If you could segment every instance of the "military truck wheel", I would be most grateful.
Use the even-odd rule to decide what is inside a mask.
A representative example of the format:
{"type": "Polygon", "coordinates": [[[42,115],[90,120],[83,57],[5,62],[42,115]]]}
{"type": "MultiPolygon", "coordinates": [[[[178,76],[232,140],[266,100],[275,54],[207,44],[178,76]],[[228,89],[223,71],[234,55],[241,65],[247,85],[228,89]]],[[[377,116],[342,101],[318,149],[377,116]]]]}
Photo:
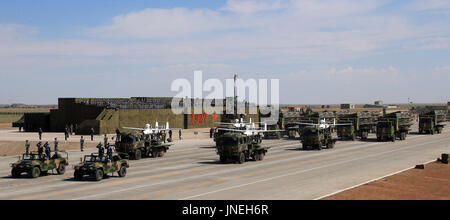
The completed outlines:
{"type": "Polygon", "coordinates": [[[220,156],[220,162],[222,163],[226,163],[227,162],[227,158],[224,156],[220,156]]]}
{"type": "Polygon", "coordinates": [[[260,154],[258,153],[256,153],[252,156],[253,160],[258,161],[260,160],[260,154]]]}
{"type": "Polygon", "coordinates": [[[65,164],[60,164],[57,170],[57,172],[59,175],[63,175],[64,174],[66,169],[65,164]]]}
{"type": "Polygon", "coordinates": [[[243,164],[245,161],[245,157],[244,153],[240,153],[238,158],[238,162],[239,164],[243,164]]]}
{"type": "Polygon", "coordinates": [[[136,150],[134,155],[134,159],[136,160],[140,160],[142,158],[142,154],[140,150],[136,150]]]}
{"type": "Polygon", "coordinates": [[[83,177],[83,175],[76,170],[74,173],[74,179],[77,181],[81,181],[83,177]]]}
{"type": "Polygon", "coordinates": [[[11,173],[12,177],[16,178],[20,177],[20,173],[21,174],[19,170],[17,168],[13,168],[11,171],[11,173]]]}
{"type": "Polygon", "coordinates": [[[152,157],[155,158],[159,157],[160,156],[159,151],[155,151],[157,150],[153,151],[152,152],[152,157]]]}
{"type": "Polygon", "coordinates": [[[393,136],[391,139],[392,142],[395,142],[396,140],[396,136],[393,136]]]}
{"type": "Polygon", "coordinates": [[[32,178],[36,178],[40,176],[41,174],[40,168],[36,167],[34,167],[29,171],[28,175],[32,178]]]}
{"type": "Polygon", "coordinates": [[[259,160],[262,161],[264,159],[265,153],[264,152],[260,152],[259,156],[259,160]]]}
{"type": "Polygon", "coordinates": [[[126,171],[127,173],[126,169],[125,165],[124,167],[123,165],[118,172],[119,177],[125,177],[126,175],[126,171]]]}
{"type": "Polygon", "coordinates": [[[99,181],[103,179],[103,175],[104,175],[103,171],[100,169],[98,169],[95,174],[95,177],[96,181],[99,181]]]}

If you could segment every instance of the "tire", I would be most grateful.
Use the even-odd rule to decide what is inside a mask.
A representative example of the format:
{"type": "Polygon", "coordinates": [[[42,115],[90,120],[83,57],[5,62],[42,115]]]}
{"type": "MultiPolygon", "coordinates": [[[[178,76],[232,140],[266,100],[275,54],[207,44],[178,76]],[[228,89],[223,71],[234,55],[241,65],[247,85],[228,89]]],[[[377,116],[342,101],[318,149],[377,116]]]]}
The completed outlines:
{"type": "Polygon", "coordinates": [[[136,160],[140,160],[142,158],[142,154],[140,150],[138,149],[137,149],[134,154],[134,159],[136,160]]]}
{"type": "Polygon", "coordinates": [[[95,173],[95,180],[98,181],[102,180],[103,178],[104,173],[103,172],[101,169],[98,169],[95,173]]]}
{"type": "Polygon", "coordinates": [[[57,172],[59,175],[63,175],[65,173],[66,169],[66,168],[65,164],[60,164],[57,170],[57,172]]]}
{"type": "Polygon", "coordinates": [[[125,165],[124,167],[123,165],[118,172],[119,177],[125,177],[127,172],[126,169],[125,165]]]}
{"type": "Polygon", "coordinates": [[[303,144],[302,147],[303,150],[307,150],[307,145],[303,144]]]}
{"type": "Polygon", "coordinates": [[[160,156],[159,151],[155,150],[156,151],[152,151],[152,157],[155,158],[156,158],[160,156]]]}
{"type": "Polygon", "coordinates": [[[74,177],[75,181],[81,181],[83,179],[83,175],[76,170],[74,173],[74,177]]]}
{"type": "Polygon", "coordinates": [[[243,164],[245,161],[245,157],[244,153],[240,153],[238,159],[238,161],[236,161],[240,164],[243,164]]]}
{"type": "Polygon", "coordinates": [[[11,173],[12,177],[15,178],[19,178],[21,173],[16,168],[12,168],[11,173]]]}
{"type": "Polygon", "coordinates": [[[252,156],[253,160],[258,161],[260,161],[261,160],[260,155],[259,153],[256,153],[252,156]]]}
{"type": "Polygon", "coordinates": [[[36,178],[40,176],[41,174],[40,168],[36,167],[33,167],[29,172],[29,176],[32,178],[36,178]]]}
{"type": "Polygon", "coordinates": [[[220,162],[222,163],[226,163],[227,162],[227,158],[224,156],[220,156],[220,162]]]}

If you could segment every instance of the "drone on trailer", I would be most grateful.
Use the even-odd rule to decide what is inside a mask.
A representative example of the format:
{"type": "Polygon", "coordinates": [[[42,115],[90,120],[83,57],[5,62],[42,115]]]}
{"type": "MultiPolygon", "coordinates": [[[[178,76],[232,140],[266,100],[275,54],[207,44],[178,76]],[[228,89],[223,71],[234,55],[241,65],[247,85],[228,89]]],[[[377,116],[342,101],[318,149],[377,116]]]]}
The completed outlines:
{"type": "Polygon", "coordinates": [[[245,128],[249,125],[250,125],[254,124],[252,123],[252,119],[250,117],[249,121],[250,120],[249,122],[244,122],[244,120],[242,117],[239,121],[239,119],[236,119],[234,123],[218,122],[216,122],[216,124],[225,125],[230,125],[236,128],[245,128]]]}
{"type": "Polygon", "coordinates": [[[323,119],[319,121],[321,122],[317,124],[315,123],[309,123],[297,122],[294,124],[303,125],[314,126],[319,128],[322,129],[327,129],[331,127],[342,126],[354,125],[351,123],[336,124],[336,119],[333,120],[333,124],[331,124],[327,123],[325,119],[323,119]]]}
{"type": "Polygon", "coordinates": [[[144,128],[125,127],[122,128],[127,129],[134,130],[138,130],[142,131],[142,133],[146,135],[153,134],[158,134],[164,131],[175,130],[180,130],[180,128],[170,128],[169,125],[169,121],[168,123],[167,121],[165,126],[159,126],[159,124],[157,121],[155,124],[155,128],[152,128],[151,124],[146,124],[146,127],[144,128]]]}
{"type": "MultiPolygon", "coordinates": [[[[235,132],[239,132],[247,136],[255,136],[261,134],[259,133],[274,132],[281,132],[285,130],[268,130],[267,127],[267,123],[264,123],[264,126],[261,130],[261,128],[256,128],[255,123],[245,123],[241,121],[241,123],[239,123],[239,126],[245,125],[242,127],[234,126],[237,128],[246,128],[244,129],[239,129],[221,128],[217,128],[217,130],[224,131],[235,132]]],[[[258,122],[258,124],[263,124],[263,123],[258,122]]]]}

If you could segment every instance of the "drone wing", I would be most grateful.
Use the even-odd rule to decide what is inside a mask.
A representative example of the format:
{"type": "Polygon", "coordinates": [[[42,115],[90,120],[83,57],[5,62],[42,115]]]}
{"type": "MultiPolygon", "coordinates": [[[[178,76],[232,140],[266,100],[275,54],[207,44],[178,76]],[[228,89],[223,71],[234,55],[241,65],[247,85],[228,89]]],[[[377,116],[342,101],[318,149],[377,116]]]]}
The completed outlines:
{"type": "Polygon", "coordinates": [[[121,128],[132,130],[138,130],[142,131],[147,130],[145,128],[141,128],[127,127],[123,127],[121,128]]]}

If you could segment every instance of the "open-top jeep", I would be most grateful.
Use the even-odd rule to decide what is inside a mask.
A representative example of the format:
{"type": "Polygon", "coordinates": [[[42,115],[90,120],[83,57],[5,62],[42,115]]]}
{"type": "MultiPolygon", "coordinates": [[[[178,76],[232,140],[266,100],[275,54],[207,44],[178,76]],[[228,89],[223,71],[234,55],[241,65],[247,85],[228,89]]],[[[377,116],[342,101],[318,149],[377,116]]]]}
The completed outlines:
{"type": "Polygon", "coordinates": [[[22,173],[26,172],[29,177],[36,178],[40,176],[48,173],[48,171],[52,171],[56,169],[58,174],[61,175],[65,173],[66,167],[69,163],[68,155],[67,152],[62,151],[58,151],[53,153],[50,158],[44,154],[39,155],[37,152],[32,152],[28,154],[23,154],[23,156],[19,158],[19,161],[11,164],[12,169],[11,172],[12,177],[16,178],[20,177],[22,173]]]}
{"type": "Polygon", "coordinates": [[[126,177],[126,170],[129,166],[129,162],[127,159],[123,159],[118,155],[113,156],[112,160],[108,160],[105,156],[101,157],[97,154],[92,154],[84,156],[84,160],[79,164],[74,166],[74,180],[78,181],[82,180],[85,175],[87,175],[95,178],[96,181],[99,181],[105,177],[110,173],[118,172],[119,177],[126,177]]]}

